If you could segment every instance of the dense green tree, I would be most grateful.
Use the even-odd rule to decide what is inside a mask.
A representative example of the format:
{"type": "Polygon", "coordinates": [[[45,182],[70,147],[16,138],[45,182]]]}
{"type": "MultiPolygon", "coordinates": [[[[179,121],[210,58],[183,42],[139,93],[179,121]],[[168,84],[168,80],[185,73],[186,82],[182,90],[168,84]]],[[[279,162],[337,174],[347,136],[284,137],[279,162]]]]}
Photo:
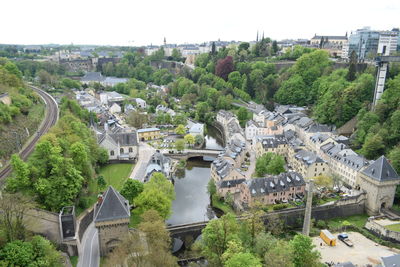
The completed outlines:
{"type": "Polygon", "coordinates": [[[356,72],[357,56],[355,51],[354,49],[351,53],[350,57],[349,66],[347,77],[348,82],[349,81],[351,81],[355,80],[356,76],[356,72]]]}
{"type": "Polygon", "coordinates": [[[366,158],[371,159],[375,159],[384,153],[385,145],[382,137],[378,134],[374,135],[368,135],[362,149],[362,153],[366,158]]]}
{"type": "Polygon", "coordinates": [[[31,241],[24,242],[19,240],[7,243],[0,251],[0,266],[33,266],[50,267],[54,267],[63,266],[62,261],[62,257],[61,255],[48,240],[40,236],[34,236],[31,241]]]}
{"type": "Polygon", "coordinates": [[[126,180],[120,192],[122,196],[123,196],[131,203],[133,202],[133,198],[134,200],[144,189],[144,185],[140,181],[133,179],[129,179],[127,180],[126,180]]]}
{"type": "Polygon", "coordinates": [[[238,119],[242,127],[244,127],[244,126],[249,118],[249,113],[246,108],[242,107],[240,107],[237,113],[238,119]]]}
{"type": "Polygon", "coordinates": [[[27,189],[30,185],[30,174],[29,165],[22,160],[17,154],[13,154],[11,158],[11,164],[13,171],[13,176],[7,179],[7,188],[12,191],[17,191],[17,189],[22,190],[27,189]]]}
{"type": "Polygon", "coordinates": [[[194,135],[188,134],[184,136],[184,139],[186,143],[190,146],[192,146],[195,142],[195,138],[192,136],[194,135]]]}
{"type": "Polygon", "coordinates": [[[206,257],[209,261],[209,262],[215,266],[222,266],[223,262],[222,256],[228,247],[228,242],[234,240],[238,240],[237,234],[239,227],[238,223],[235,217],[231,214],[227,214],[216,220],[211,220],[203,230],[202,233],[202,252],[206,257]]]}
{"type": "Polygon", "coordinates": [[[241,252],[234,255],[229,259],[226,261],[224,266],[229,267],[241,267],[248,266],[261,267],[262,265],[260,259],[248,252],[241,252]]]}
{"type": "Polygon", "coordinates": [[[215,183],[213,179],[210,179],[207,185],[207,190],[210,196],[214,195],[217,191],[217,189],[215,183]]]}
{"type": "Polygon", "coordinates": [[[396,147],[390,151],[389,156],[388,156],[391,161],[392,166],[394,167],[398,174],[399,172],[400,174],[400,146],[398,146],[396,147]]]}
{"type": "Polygon", "coordinates": [[[101,175],[97,177],[97,184],[100,190],[104,189],[105,188],[107,184],[103,176],[101,175]]]}
{"type": "Polygon", "coordinates": [[[303,267],[307,266],[311,267],[320,265],[319,258],[320,260],[320,254],[315,248],[310,237],[304,235],[298,234],[289,243],[292,249],[292,256],[293,262],[295,267],[303,267]]]}
{"type": "Polygon", "coordinates": [[[265,259],[264,257],[266,267],[274,267],[278,266],[293,267],[294,265],[292,261],[292,250],[288,243],[282,240],[279,240],[279,241],[265,253],[265,259]]]}
{"type": "Polygon", "coordinates": [[[175,129],[175,133],[179,135],[184,135],[186,133],[186,129],[184,125],[181,124],[175,129]]]}
{"type": "Polygon", "coordinates": [[[307,101],[307,96],[305,92],[306,88],[307,88],[302,76],[298,75],[294,75],[287,80],[283,82],[281,87],[278,90],[275,95],[275,98],[279,103],[284,104],[296,104],[300,106],[302,106],[306,105],[307,101]]]}
{"type": "Polygon", "coordinates": [[[181,52],[177,49],[175,47],[172,51],[171,55],[172,59],[176,61],[180,61],[182,59],[182,55],[181,52]]]}
{"type": "Polygon", "coordinates": [[[183,151],[185,148],[185,141],[182,139],[178,139],[177,141],[176,139],[175,146],[176,150],[179,151],[183,151]]]}
{"type": "Polygon", "coordinates": [[[269,152],[263,155],[257,159],[256,164],[256,173],[258,176],[262,176],[265,174],[279,174],[285,171],[284,167],[285,163],[285,162],[282,156],[269,152]]]}

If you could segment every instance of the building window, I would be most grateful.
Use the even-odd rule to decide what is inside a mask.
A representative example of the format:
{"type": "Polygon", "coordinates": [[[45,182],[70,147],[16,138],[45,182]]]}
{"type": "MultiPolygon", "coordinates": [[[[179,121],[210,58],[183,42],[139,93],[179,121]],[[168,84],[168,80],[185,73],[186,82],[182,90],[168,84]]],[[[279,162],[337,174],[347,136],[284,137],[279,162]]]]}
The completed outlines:
{"type": "Polygon", "coordinates": [[[114,156],[114,151],[112,149],[110,152],[111,157],[112,156],[114,156]]]}
{"type": "Polygon", "coordinates": [[[124,153],[124,149],[122,148],[120,148],[120,153],[124,153]]]}
{"type": "Polygon", "coordinates": [[[129,147],[129,152],[132,153],[133,151],[132,147],[129,147]]]}

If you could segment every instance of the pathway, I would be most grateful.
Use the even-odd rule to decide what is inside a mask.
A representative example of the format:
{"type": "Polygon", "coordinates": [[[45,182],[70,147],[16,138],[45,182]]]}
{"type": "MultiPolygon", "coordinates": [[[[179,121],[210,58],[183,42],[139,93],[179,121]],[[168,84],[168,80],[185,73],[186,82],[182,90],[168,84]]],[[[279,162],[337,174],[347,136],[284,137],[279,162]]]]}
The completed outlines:
{"type": "Polygon", "coordinates": [[[94,225],[94,223],[91,223],[86,230],[83,236],[81,244],[79,251],[79,258],[78,262],[77,267],[99,267],[100,261],[100,255],[99,246],[98,233],[97,229],[94,225]]]}
{"type": "Polygon", "coordinates": [[[144,182],[145,174],[147,165],[153,154],[154,154],[156,150],[151,146],[146,143],[140,141],[139,146],[139,157],[137,162],[130,175],[130,178],[133,179],[140,180],[138,181],[144,182]]]}
{"type": "Polygon", "coordinates": [[[250,155],[250,164],[247,171],[245,171],[245,178],[247,179],[251,179],[253,174],[255,173],[256,161],[256,153],[253,148],[252,150],[250,143],[249,145],[249,142],[245,142],[247,143],[247,151],[249,151],[250,155]]]}

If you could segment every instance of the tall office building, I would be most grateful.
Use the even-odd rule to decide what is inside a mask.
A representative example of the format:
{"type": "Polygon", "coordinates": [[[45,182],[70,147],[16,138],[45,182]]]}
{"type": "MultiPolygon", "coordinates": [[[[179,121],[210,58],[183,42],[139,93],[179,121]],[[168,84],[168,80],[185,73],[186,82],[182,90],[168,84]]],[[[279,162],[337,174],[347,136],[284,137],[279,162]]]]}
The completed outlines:
{"type": "Polygon", "coordinates": [[[367,59],[373,59],[375,56],[377,51],[379,40],[379,31],[375,31],[368,27],[364,27],[364,28],[356,30],[356,32],[352,33],[349,38],[349,44],[348,55],[350,56],[353,51],[355,51],[357,55],[359,61],[363,61],[367,59]]]}
{"type": "Polygon", "coordinates": [[[392,54],[394,52],[399,50],[399,29],[394,29],[391,31],[379,31],[373,30],[369,27],[365,27],[357,30],[351,34],[349,38],[348,57],[351,55],[352,51],[355,51],[357,55],[359,61],[372,60],[378,55],[376,54],[387,55],[392,54]]]}

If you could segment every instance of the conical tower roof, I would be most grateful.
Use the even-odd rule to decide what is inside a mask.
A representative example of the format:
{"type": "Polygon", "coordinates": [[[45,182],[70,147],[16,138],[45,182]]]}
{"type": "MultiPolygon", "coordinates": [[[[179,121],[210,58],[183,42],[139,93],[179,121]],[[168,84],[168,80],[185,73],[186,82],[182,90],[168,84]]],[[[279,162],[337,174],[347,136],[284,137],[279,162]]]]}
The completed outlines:
{"type": "Polygon", "coordinates": [[[379,181],[383,181],[396,180],[400,179],[399,175],[397,173],[388,161],[385,156],[381,156],[369,166],[364,170],[363,169],[362,173],[371,178],[379,181]]]}
{"type": "Polygon", "coordinates": [[[103,199],[100,205],[96,209],[94,221],[97,222],[107,221],[120,219],[129,218],[130,216],[129,202],[118,192],[111,186],[109,187],[103,196],[103,199]]]}

